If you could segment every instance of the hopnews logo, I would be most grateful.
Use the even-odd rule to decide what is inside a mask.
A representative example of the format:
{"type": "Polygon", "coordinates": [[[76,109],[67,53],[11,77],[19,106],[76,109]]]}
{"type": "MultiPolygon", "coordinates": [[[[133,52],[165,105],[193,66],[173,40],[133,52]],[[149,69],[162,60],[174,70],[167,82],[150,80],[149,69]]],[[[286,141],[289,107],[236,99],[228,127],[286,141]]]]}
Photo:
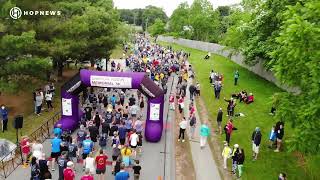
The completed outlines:
{"type": "Polygon", "coordinates": [[[30,10],[23,10],[23,11],[18,7],[13,7],[12,9],[11,7],[9,14],[11,18],[15,20],[19,19],[22,15],[25,16],[55,16],[55,15],[59,16],[61,15],[61,11],[45,10],[39,10],[41,11],[35,10],[36,11],[30,10]]]}
{"type": "Polygon", "coordinates": [[[14,7],[10,9],[10,17],[13,19],[17,19],[21,17],[22,13],[21,9],[18,7],[14,7]]]}

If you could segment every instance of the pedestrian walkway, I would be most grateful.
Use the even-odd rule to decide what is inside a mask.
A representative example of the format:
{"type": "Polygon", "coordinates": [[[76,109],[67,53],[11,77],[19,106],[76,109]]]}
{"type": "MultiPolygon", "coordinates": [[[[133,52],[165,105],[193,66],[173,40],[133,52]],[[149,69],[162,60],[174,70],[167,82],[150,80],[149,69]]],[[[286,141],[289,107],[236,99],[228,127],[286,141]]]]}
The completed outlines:
{"type": "MultiPolygon", "coordinates": [[[[206,119],[201,119],[197,110],[195,111],[196,115],[197,122],[196,126],[194,139],[189,139],[190,146],[191,150],[192,158],[195,170],[197,180],[219,180],[221,179],[215,160],[214,160],[210,146],[207,144],[202,150],[200,147],[200,129],[201,123],[206,119]]],[[[187,87],[185,102],[185,107],[189,107],[190,101],[190,93],[187,87]]],[[[184,114],[186,118],[189,117],[189,108],[185,108],[184,114]]],[[[192,79],[188,79],[188,85],[192,84],[192,79]]],[[[189,136],[190,132],[190,130],[188,127],[187,129],[187,133],[189,136]]],[[[211,130],[211,134],[213,133],[211,130]]]]}

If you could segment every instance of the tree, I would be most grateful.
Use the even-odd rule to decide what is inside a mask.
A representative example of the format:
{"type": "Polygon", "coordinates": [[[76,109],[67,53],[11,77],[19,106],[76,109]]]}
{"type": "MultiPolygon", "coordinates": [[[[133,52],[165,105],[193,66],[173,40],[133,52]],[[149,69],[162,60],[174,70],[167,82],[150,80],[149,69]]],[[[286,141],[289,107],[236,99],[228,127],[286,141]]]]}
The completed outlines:
{"type": "Polygon", "coordinates": [[[269,54],[272,58],[273,70],[280,81],[289,85],[300,87],[301,92],[297,94],[284,93],[278,94],[275,99],[277,103],[277,114],[278,118],[291,122],[295,129],[293,136],[290,139],[290,150],[298,150],[302,152],[315,153],[320,153],[320,148],[319,144],[320,140],[320,132],[318,128],[320,125],[319,116],[320,118],[320,83],[319,79],[320,75],[320,27],[320,2],[315,0],[305,0],[307,1],[297,3],[296,5],[288,7],[283,16],[283,22],[280,30],[279,35],[276,39],[276,45],[269,54]]]}
{"type": "Polygon", "coordinates": [[[142,24],[143,30],[146,30],[147,26],[151,26],[155,21],[157,19],[159,19],[163,21],[163,22],[167,22],[168,18],[166,14],[165,13],[162,8],[157,7],[153,6],[150,5],[145,8],[142,15],[142,24]]]}
{"type": "Polygon", "coordinates": [[[156,19],[153,25],[148,28],[148,31],[152,34],[150,35],[155,36],[165,33],[165,25],[162,21],[162,20],[158,18],[159,19],[156,19]]]}
{"type": "Polygon", "coordinates": [[[190,24],[192,27],[194,32],[192,38],[196,40],[213,42],[217,42],[218,38],[218,27],[219,21],[217,12],[214,11],[212,5],[209,1],[205,0],[194,0],[194,1],[190,8],[190,24]]]}
{"type": "Polygon", "coordinates": [[[182,37],[187,38],[183,36],[183,27],[190,25],[189,16],[189,6],[187,2],[185,2],[180,4],[179,5],[173,12],[168,23],[169,25],[169,31],[174,32],[175,32],[181,36],[182,37]]]}
{"type": "MultiPolygon", "coordinates": [[[[12,0],[4,3],[0,1],[0,8],[2,12],[8,12],[10,8],[16,6],[25,8],[31,10],[43,9],[48,10],[54,10],[58,9],[62,11],[62,15],[53,17],[45,16],[24,16],[16,21],[2,16],[9,13],[1,13],[0,18],[4,19],[0,24],[0,60],[2,64],[0,70],[7,73],[6,77],[11,78],[12,74],[8,73],[8,66],[2,66],[9,61],[19,62],[27,57],[30,57],[37,60],[48,60],[51,65],[56,70],[61,77],[64,64],[69,59],[80,61],[88,60],[93,61],[97,59],[106,58],[110,56],[112,50],[120,40],[117,36],[118,29],[120,24],[118,12],[114,9],[112,0],[78,1],[55,0],[54,2],[47,0],[41,0],[34,2],[27,0],[18,1],[12,0]]],[[[39,65],[44,65],[43,69],[48,70],[47,64],[39,63],[39,65]]]]}

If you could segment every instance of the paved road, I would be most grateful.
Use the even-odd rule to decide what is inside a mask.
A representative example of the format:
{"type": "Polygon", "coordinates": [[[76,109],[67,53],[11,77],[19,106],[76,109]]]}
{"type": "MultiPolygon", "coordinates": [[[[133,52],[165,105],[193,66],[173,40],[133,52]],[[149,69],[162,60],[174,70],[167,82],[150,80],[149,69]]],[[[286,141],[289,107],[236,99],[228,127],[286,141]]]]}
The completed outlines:
{"type": "MultiPolygon", "coordinates": [[[[174,127],[171,123],[174,118],[174,113],[171,111],[168,112],[168,102],[166,99],[164,107],[164,120],[165,124],[164,128],[163,135],[160,142],[156,143],[151,143],[144,141],[143,144],[142,153],[141,157],[139,157],[142,168],[141,180],[175,180],[175,165],[174,160],[175,158],[174,153],[173,140],[174,140],[173,136],[172,127],[174,127]]],[[[6,179],[11,180],[28,180],[30,176],[30,168],[23,169],[21,165],[6,179]]],[[[81,165],[77,164],[76,167],[76,180],[79,180],[83,174],[81,165]]],[[[44,146],[45,152],[48,156],[50,153],[50,140],[46,140],[43,144],[44,146]]],[[[106,179],[114,179],[113,175],[111,175],[111,166],[108,166],[106,171],[107,177],[106,179]]],[[[58,176],[58,168],[55,169],[57,170],[52,172],[53,180],[56,180],[58,176]]],[[[107,154],[110,160],[111,156],[111,152],[110,141],[108,143],[107,154]]],[[[170,78],[168,84],[168,90],[172,89],[171,88],[173,78],[170,78]]],[[[116,62],[119,62],[124,65],[124,60],[116,60],[116,62]]],[[[171,94],[168,92],[167,97],[171,94]]],[[[133,179],[131,171],[131,175],[131,179],[133,179]]],[[[168,99],[168,97],[165,98],[168,99]]]]}

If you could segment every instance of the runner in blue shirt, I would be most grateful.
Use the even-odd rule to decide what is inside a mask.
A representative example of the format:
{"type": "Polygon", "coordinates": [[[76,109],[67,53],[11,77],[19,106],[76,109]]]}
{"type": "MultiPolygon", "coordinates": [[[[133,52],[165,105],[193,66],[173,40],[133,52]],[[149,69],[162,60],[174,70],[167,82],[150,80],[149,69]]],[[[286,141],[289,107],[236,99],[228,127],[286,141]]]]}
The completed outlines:
{"type": "Polygon", "coordinates": [[[55,170],[54,166],[55,168],[55,160],[59,157],[61,152],[60,151],[60,146],[62,142],[62,141],[58,136],[56,133],[55,136],[51,141],[51,148],[52,146],[51,151],[52,149],[51,154],[52,161],[51,162],[53,172],[55,170]]]}
{"type": "Polygon", "coordinates": [[[58,124],[56,128],[54,128],[53,133],[53,134],[58,136],[58,138],[61,138],[62,133],[61,124],[58,124]]]}
{"type": "Polygon", "coordinates": [[[120,170],[121,168],[120,172],[116,173],[115,180],[129,180],[130,176],[128,172],[126,171],[125,170],[125,165],[122,163],[120,166],[120,170]]]}
{"type": "Polygon", "coordinates": [[[86,158],[88,155],[89,154],[92,152],[93,148],[93,141],[91,140],[89,135],[87,135],[86,140],[84,140],[82,144],[83,148],[83,152],[82,157],[83,160],[86,159],[86,158]]]}

